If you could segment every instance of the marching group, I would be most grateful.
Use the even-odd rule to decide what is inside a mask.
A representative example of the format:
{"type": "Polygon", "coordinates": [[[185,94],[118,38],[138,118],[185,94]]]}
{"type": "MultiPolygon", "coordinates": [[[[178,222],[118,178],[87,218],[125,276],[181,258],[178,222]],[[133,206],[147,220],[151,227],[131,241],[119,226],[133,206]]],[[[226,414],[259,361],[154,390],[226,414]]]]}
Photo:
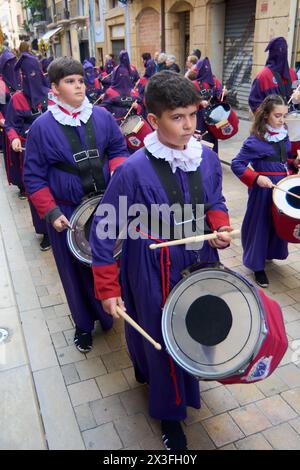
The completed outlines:
{"type": "MultiPolygon", "coordinates": [[[[18,187],[20,199],[28,199],[35,231],[43,236],[40,246],[42,250],[52,249],[57,267],[75,325],[74,345],[84,354],[92,350],[92,333],[95,321],[99,320],[103,329],[108,331],[119,317],[118,308],[126,309],[132,318],[162,344],[161,319],[162,309],[173,287],[180,281],[182,269],[201,261],[218,262],[218,250],[230,245],[232,229],[222,190],[222,168],[217,154],[220,129],[214,132],[213,110],[227,115],[226,139],[237,132],[237,117],[232,124],[228,115],[232,111],[226,101],[227,91],[213,74],[209,60],[196,48],[187,59],[185,75],[181,74],[175,57],[157,52],[152,60],[149,52],[142,55],[145,70],[141,76],[131,63],[127,51],[121,51],[117,66],[112,56],[107,56],[103,67],[97,67],[93,57],[81,63],[69,57],[38,59],[27,50],[18,57],[6,48],[0,56],[0,118],[1,142],[8,182],[18,187]],[[106,216],[97,210],[90,224],[88,237],[92,255],[92,267],[81,263],[68,250],[66,233],[70,228],[70,218],[83,201],[96,194],[103,194],[100,205],[111,204],[118,214],[120,196],[126,196],[129,205],[142,204],[151,211],[152,204],[202,204],[205,209],[205,231],[216,233],[216,238],[205,242],[200,250],[186,250],[184,245],[160,249],[158,255],[149,249],[151,241],[163,242],[161,235],[149,227],[143,237],[128,237],[123,242],[121,259],[117,261],[114,256],[116,238],[123,227],[115,225],[115,239],[99,237],[99,229],[107,223],[106,216]]],[[[288,66],[286,40],[280,37],[271,40],[267,48],[268,58],[265,66],[253,81],[248,103],[254,115],[251,133],[232,162],[232,171],[249,189],[249,198],[242,228],[243,259],[245,266],[253,271],[256,283],[261,287],[268,287],[268,280],[264,269],[266,260],[285,259],[288,255],[288,243],[277,235],[272,220],[272,187],[287,175],[297,173],[300,163],[296,147],[291,147],[285,122],[289,106],[296,109],[300,100],[300,91],[292,86],[297,79],[296,72],[288,66]]],[[[161,421],[162,436],[166,449],[187,449],[187,442],[180,422],[185,419],[187,406],[200,407],[199,382],[175,363],[166,351],[157,351],[127,323],[125,329],[128,349],[138,382],[149,384],[149,412],[152,417],[161,421]]]]}

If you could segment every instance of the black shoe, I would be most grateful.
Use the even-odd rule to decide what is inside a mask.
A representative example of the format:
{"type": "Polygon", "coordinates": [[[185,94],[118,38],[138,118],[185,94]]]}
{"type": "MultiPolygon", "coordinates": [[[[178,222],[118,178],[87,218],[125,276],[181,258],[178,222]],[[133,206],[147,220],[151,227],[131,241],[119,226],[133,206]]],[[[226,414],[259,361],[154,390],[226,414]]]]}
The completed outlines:
{"type": "Polygon", "coordinates": [[[258,271],[254,272],[254,275],[256,283],[261,287],[265,288],[269,286],[269,281],[266,274],[264,270],[260,270],[262,271],[258,271]]]}
{"type": "Polygon", "coordinates": [[[162,439],[166,450],[187,450],[187,442],[186,437],[179,421],[173,421],[161,420],[162,439]]]}
{"type": "Polygon", "coordinates": [[[85,353],[90,352],[92,349],[92,336],[91,332],[85,332],[76,327],[76,329],[74,337],[74,343],[76,347],[80,352],[85,353]]]}
{"type": "Polygon", "coordinates": [[[25,189],[20,189],[18,194],[18,198],[21,200],[26,200],[27,198],[26,194],[25,189]]]}
{"type": "Polygon", "coordinates": [[[51,248],[51,244],[49,238],[47,234],[46,233],[43,237],[43,238],[40,244],[40,250],[42,251],[46,251],[50,249],[51,248]]]}

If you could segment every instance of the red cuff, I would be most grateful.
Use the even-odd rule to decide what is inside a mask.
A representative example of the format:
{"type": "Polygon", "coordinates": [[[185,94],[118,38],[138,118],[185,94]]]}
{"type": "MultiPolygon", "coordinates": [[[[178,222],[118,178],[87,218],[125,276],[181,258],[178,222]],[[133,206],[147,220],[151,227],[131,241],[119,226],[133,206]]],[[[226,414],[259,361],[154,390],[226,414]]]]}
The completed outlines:
{"type": "Polygon", "coordinates": [[[221,210],[208,210],[206,214],[206,219],[208,224],[212,230],[217,230],[222,226],[230,226],[230,222],[228,213],[221,210]]]}
{"type": "Polygon", "coordinates": [[[127,157],[115,157],[109,161],[109,169],[110,173],[111,173],[116,170],[116,168],[122,164],[126,159],[127,161],[127,157]]]}
{"type": "Polygon", "coordinates": [[[3,114],[0,112],[0,117],[1,121],[3,119],[5,119],[3,114]]]}
{"type": "Polygon", "coordinates": [[[41,219],[45,218],[45,216],[49,211],[57,206],[56,202],[50,191],[49,187],[45,187],[41,189],[30,195],[29,197],[36,209],[41,219]]]}
{"type": "Polygon", "coordinates": [[[119,297],[121,296],[121,290],[120,285],[118,280],[119,272],[118,265],[115,263],[111,265],[97,266],[92,266],[94,281],[94,289],[95,297],[100,300],[103,300],[108,298],[119,297]]]}
{"type": "Polygon", "coordinates": [[[247,168],[244,172],[240,180],[249,187],[252,187],[254,184],[256,180],[259,175],[260,174],[249,168],[247,168]]]}
{"type": "Polygon", "coordinates": [[[11,144],[13,140],[17,138],[20,138],[18,134],[14,129],[11,129],[6,132],[8,138],[10,142],[11,144]]]}

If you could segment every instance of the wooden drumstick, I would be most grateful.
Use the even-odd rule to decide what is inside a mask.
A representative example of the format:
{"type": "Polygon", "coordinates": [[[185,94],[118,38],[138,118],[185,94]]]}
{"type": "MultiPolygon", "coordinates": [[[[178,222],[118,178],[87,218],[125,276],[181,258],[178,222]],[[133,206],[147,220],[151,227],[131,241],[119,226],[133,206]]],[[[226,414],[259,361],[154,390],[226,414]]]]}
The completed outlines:
{"type": "Polygon", "coordinates": [[[223,87],[221,99],[221,101],[222,103],[224,99],[224,95],[226,90],[226,86],[224,85],[223,87]]]}
{"type": "Polygon", "coordinates": [[[125,116],[126,117],[122,118],[120,126],[124,121],[125,121],[133,108],[134,104],[138,101],[135,100],[132,104],[129,110],[125,116]]]}
{"type": "Polygon", "coordinates": [[[119,315],[133,327],[137,331],[155,347],[155,349],[160,350],[162,349],[162,346],[158,343],[142,328],[120,307],[116,305],[116,310],[118,314],[119,315]]]}
{"type": "Polygon", "coordinates": [[[160,248],[168,246],[174,246],[192,243],[198,243],[204,241],[215,239],[221,234],[221,235],[228,234],[233,238],[238,237],[240,234],[240,229],[236,229],[228,233],[227,231],[209,234],[197,236],[189,237],[177,240],[170,241],[157,244],[150,244],[148,248],[153,249],[160,248]]]}
{"type": "Polygon", "coordinates": [[[292,97],[295,91],[299,91],[300,89],[300,84],[299,84],[292,94],[287,104],[289,105],[292,100],[292,97]]]}
{"type": "Polygon", "coordinates": [[[141,79],[139,79],[134,86],[133,90],[136,90],[141,79]]]}
{"type": "Polygon", "coordinates": [[[300,196],[293,193],[289,191],[282,188],[281,187],[274,184],[272,184],[272,187],[286,193],[287,194],[292,196],[298,199],[300,199],[300,196]]]}

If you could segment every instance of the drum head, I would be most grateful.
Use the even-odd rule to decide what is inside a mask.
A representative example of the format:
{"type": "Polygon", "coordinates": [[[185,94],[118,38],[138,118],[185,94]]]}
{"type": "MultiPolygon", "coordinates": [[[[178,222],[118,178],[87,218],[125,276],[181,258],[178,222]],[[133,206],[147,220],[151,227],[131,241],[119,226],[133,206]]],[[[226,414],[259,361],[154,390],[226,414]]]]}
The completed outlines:
{"type": "Polygon", "coordinates": [[[227,120],[230,114],[231,110],[230,106],[224,103],[220,103],[212,107],[207,108],[206,112],[205,113],[205,120],[207,124],[216,124],[221,121],[226,120],[227,120]]]}
{"type": "MultiPolygon", "coordinates": [[[[67,244],[72,254],[81,262],[87,265],[91,266],[92,262],[92,255],[89,240],[90,229],[93,220],[93,216],[102,198],[102,195],[98,195],[83,202],[74,212],[70,220],[70,224],[73,230],[67,232],[67,244]]],[[[114,259],[118,261],[121,257],[123,239],[117,239],[114,254],[114,259]]],[[[122,233],[128,231],[126,226],[122,233]]]]}
{"type": "Polygon", "coordinates": [[[286,118],[286,124],[288,128],[289,141],[293,142],[299,142],[300,140],[300,113],[296,111],[295,111],[288,113],[288,114],[286,118]]]}
{"type": "MultiPolygon", "coordinates": [[[[291,218],[300,220],[300,200],[278,189],[274,188],[273,191],[273,201],[275,205],[282,213],[291,218]]],[[[300,196],[300,176],[296,175],[292,175],[280,180],[276,185],[285,190],[300,196]]]]}
{"type": "Polygon", "coordinates": [[[140,125],[142,121],[140,117],[137,115],[133,115],[135,116],[130,116],[120,125],[120,129],[123,135],[125,136],[134,132],[138,132],[135,129],[140,125]]]}
{"type": "Polygon", "coordinates": [[[102,195],[98,195],[83,202],[74,212],[70,220],[70,224],[74,231],[67,231],[67,241],[69,248],[74,256],[80,261],[88,265],[92,265],[92,258],[91,249],[88,241],[89,237],[90,228],[93,216],[102,197],[102,195]]]}
{"type": "Polygon", "coordinates": [[[177,284],[170,294],[164,307],[162,321],[162,332],[167,349],[178,365],[193,375],[203,379],[216,380],[241,373],[249,363],[251,359],[259,350],[266,334],[262,303],[256,289],[241,276],[228,270],[212,269],[202,269],[191,274],[177,284]]]}

